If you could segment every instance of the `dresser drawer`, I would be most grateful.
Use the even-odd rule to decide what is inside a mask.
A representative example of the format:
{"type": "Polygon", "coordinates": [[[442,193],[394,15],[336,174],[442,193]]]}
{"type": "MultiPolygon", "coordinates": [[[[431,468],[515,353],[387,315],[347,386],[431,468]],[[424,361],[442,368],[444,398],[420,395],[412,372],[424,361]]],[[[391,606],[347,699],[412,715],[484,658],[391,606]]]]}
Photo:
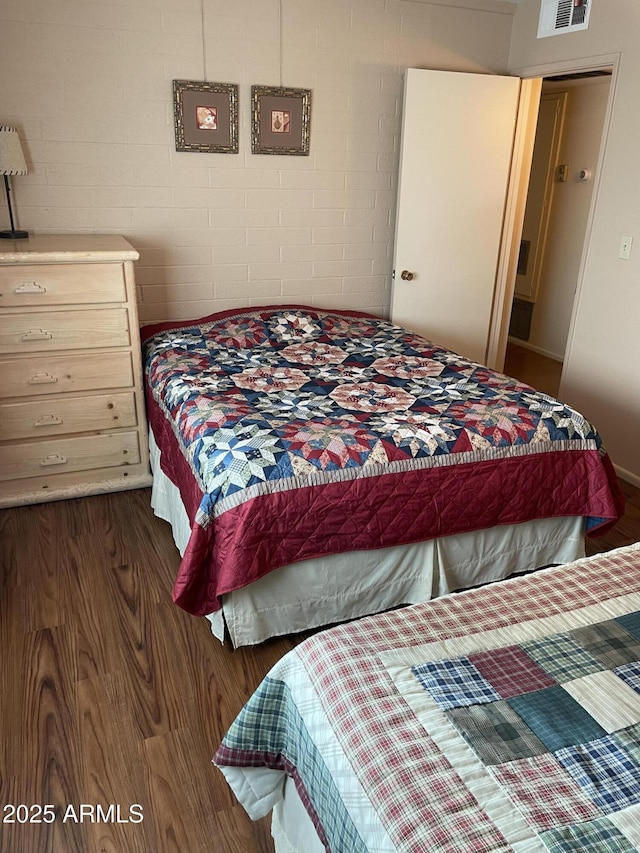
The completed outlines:
{"type": "Polygon", "coordinates": [[[8,440],[30,438],[123,427],[135,427],[137,423],[134,392],[68,398],[51,397],[44,401],[10,403],[0,404],[0,440],[8,440]]]}
{"type": "Polygon", "coordinates": [[[0,268],[0,304],[5,307],[115,302],[126,302],[126,290],[123,264],[97,263],[72,265],[65,264],[4,266],[0,268]]]}
{"type": "Polygon", "coordinates": [[[137,464],[140,460],[140,454],[137,431],[96,435],[71,438],[62,438],[0,446],[0,481],[8,481],[26,478],[53,476],[57,474],[137,464]]]}
{"type": "Polygon", "coordinates": [[[127,310],[123,308],[110,308],[106,309],[57,311],[7,314],[0,316],[0,354],[118,346],[127,346],[130,342],[127,310]]]}
{"type": "Polygon", "coordinates": [[[38,396],[70,392],[132,387],[134,383],[133,369],[130,351],[106,353],[88,353],[80,355],[35,355],[17,359],[0,359],[0,398],[38,396]]]}

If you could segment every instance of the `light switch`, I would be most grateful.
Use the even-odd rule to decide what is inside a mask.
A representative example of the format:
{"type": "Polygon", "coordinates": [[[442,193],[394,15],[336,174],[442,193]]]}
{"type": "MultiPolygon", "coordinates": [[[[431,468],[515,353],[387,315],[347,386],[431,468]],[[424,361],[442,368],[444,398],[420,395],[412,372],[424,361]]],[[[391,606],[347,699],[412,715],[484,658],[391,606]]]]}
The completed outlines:
{"type": "Polygon", "coordinates": [[[619,251],[618,256],[621,259],[630,259],[631,248],[633,239],[631,236],[623,236],[621,239],[619,251]]]}

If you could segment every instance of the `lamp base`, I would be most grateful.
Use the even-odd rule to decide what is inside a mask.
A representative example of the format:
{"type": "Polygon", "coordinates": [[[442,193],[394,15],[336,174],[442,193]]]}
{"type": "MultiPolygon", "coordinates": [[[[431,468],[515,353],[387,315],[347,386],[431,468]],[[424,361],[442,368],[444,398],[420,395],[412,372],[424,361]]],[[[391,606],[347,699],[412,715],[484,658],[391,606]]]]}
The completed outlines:
{"type": "Polygon", "coordinates": [[[24,239],[29,237],[28,231],[20,230],[4,230],[0,232],[0,238],[7,239],[24,239]]]}

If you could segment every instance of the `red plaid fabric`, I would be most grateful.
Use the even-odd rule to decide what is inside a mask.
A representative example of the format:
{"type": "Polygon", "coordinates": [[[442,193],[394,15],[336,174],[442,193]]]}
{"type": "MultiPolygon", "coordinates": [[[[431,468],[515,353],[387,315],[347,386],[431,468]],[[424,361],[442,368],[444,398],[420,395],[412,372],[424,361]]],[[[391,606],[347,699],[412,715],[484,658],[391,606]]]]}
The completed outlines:
{"type": "Polygon", "coordinates": [[[507,787],[518,808],[523,812],[539,831],[553,828],[561,824],[586,822],[600,816],[600,811],[588,798],[568,773],[562,770],[557,761],[545,754],[516,762],[491,767],[490,771],[498,781],[507,787]]]}
{"type": "Polygon", "coordinates": [[[507,698],[554,685],[556,681],[550,676],[518,646],[500,648],[494,651],[476,653],[469,655],[469,659],[482,675],[503,698],[507,698]],[[510,674],[515,671],[519,673],[516,681],[510,674]]]}

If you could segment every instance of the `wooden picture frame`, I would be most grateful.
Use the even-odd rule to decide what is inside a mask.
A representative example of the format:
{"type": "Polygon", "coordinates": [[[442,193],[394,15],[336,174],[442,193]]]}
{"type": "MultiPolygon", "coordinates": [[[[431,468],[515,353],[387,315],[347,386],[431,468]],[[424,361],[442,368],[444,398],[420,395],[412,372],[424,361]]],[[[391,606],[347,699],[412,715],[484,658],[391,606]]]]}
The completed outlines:
{"type": "Polygon", "coordinates": [[[173,80],[173,95],[176,151],[218,153],[238,153],[238,86],[234,84],[197,81],[173,80]]]}
{"type": "Polygon", "coordinates": [[[252,154],[309,155],[310,134],[311,90],[278,87],[260,86],[254,85],[251,89],[252,111],[252,154]]]}

